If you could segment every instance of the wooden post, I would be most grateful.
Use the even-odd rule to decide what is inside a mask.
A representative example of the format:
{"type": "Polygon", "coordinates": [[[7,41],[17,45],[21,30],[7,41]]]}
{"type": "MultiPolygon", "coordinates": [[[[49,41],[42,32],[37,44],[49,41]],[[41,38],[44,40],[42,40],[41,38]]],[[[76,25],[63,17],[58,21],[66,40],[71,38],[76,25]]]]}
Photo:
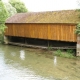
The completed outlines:
{"type": "Polygon", "coordinates": [[[80,56],[80,35],[78,35],[77,38],[77,48],[76,51],[77,49],[76,56],[80,56]]]}
{"type": "Polygon", "coordinates": [[[48,48],[47,48],[49,52],[50,48],[49,41],[48,39],[48,48]]]}

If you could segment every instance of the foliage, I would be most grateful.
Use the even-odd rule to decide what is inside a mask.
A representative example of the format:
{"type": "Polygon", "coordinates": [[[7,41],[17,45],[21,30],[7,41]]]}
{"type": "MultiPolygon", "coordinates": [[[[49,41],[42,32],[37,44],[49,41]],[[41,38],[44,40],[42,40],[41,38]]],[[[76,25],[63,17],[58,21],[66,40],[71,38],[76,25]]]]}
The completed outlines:
{"type": "MultiPolygon", "coordinates": [[[[80,23],[78,23],[76,27],[75,33],[78,35],[80,35],[80,23]]],[[[80,1],[78,0],[78,5],[80,5],[80,1]]],[[[79,12],[80,12],[80,11],[80,9],[75,10],[79,12]]],[[[80,13],[79,13],[78,17],[79,16],[80,19],[80,13]]]]}
{"type": "Polygon", "coordinates": [[[75,33],[78,35],[80,35],[80,23],[78,23],[76,27],[75,33]]]}
{"type": "Polygon", "coordinates": [[[8,13],[2,1],[0,1],[0,41],[3,40],[4,29],[6,28],[5,23],[5,21],[8,17],[8,13]]]}
{"type": "Polygon", "coordinates": [[[48,51],[51,51],[52,50],[52,46],[48,46],[48,51]]]}
{"type": "Polygon", "coordinates": [[[4,25],[6,24],[1,23],[3,24],[0,24],[0,43],[3,43],[4,41],[4,34],[5,28],[8,28],[4,25]]]}
{"type": "Polygon", "coordinates": [[[10,3],[3,3],[2,0],[0,0],[0,41],[4,40],[3,39],[4,33],[5,27],[6,29],[5,23],[6,19],[14,14],[18,12],[18,13],[21,12],[27,12],[27,10],[25,6],[22,2],[19,1],[21,0],[9,0],[10,3]]]}
{"type": "Polygon", "coordinates": [[[5,6],[7,11],[8,11],[9,17],[15,14],[16,13],[17,13],[16,9],[9,3],[4,3],[5,6]]]}
{"type": "Polygon", "coordinates": [[[6,27],[5,26],[5,21],[8,17],[8,13],[2,1],[0,1],[0,32],[3,32],[6,27]]]}
{"type": "Polygon", "coordinates": [[[8,28],[4,25],[6,24],[0,24],[0,33],[2,34],[5,30],[3,29],[8,28]]]}
{"type": "Polygon", "coordinates": [[[67,53],[69,54],[70,53],[74,53],[72,49],[67,49],[67,53]]]}
{"type": "Polygon", "coordinates": [[[65,52],[64,52],[61,50],[57,50],[55,53],[55,55],[62,57],[69,58],[74,58],[73,54],[73,50],[68,50],[65,52]]]}
{"type": "Polygon", "coordinates": [[[0,1],[0,23],[4,23],[8,16],[8,12],[5,7],[2,1],[0,1]]]}
{"type": "Polygon", "coordinates": [[[9,0],[9,3],[16,9],[17,13],[27,12],[28,11],[25,6],[24,3],[19,0],[9,0]]]}
{"type": "Polygon", "coordinates": [[[58,56],[61,56],[62,52],[60,49],[58,49],[55,54],[58,56]]]}

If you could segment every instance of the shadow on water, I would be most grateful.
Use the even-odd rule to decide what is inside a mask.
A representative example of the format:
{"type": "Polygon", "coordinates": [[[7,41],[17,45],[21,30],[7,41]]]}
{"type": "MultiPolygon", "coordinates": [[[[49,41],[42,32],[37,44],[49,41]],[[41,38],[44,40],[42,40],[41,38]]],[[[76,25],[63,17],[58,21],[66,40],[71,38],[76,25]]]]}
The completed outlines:
{"type": "Polygon", "coordinates": [[[70,59],[54,56],[53,57],[52,53],[49,53],[46,51],[38,49],[32,49],[20,47],[13,46],[1,45],[0,46],[0,64],[1,62],[0,70],[1,74],[0,72],[0,80],[4,80],[8,79],[13,80],[80,80],[80,57],[79,59],[75,58],[77,59],[70,59]]]}

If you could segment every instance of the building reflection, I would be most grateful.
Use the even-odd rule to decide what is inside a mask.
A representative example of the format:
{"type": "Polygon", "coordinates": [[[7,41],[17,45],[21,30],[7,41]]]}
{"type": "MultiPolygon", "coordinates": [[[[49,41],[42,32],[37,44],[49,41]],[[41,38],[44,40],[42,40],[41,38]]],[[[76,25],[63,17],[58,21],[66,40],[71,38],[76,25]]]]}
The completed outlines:
{"type": "Polygon", "coordinates": [[[53,60],[55,67],[57,64],[57,56],[54,56],[54,60],[53,60]]]}
{"type": "Polygon", "coordinates": [[[26,51],[22,50],[20,52],[20,58],[21,60],[25,60],[25,52],[26,51]]]}

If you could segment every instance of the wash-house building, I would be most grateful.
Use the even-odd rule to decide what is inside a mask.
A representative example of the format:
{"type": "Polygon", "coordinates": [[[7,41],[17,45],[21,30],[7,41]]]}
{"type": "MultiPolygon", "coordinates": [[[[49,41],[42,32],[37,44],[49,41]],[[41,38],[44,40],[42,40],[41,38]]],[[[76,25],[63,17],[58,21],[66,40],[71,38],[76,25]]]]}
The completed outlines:
{"type": "Polygon", "coordinates": [[[77,34],[76,36],[75,31],[77,23],[79,23],[80,19],[79,18],[79,12],[75,10],[64,10],[60,11],[55,11],[39,12],[32,12],[22,13],[18,13],[7,19],[6,24],[7,28],[8,27],[5,32],[5,36],[9,39],[9,42],[13,42],[17,43],[19,42],[23,43],[27,45],[28,44],[34,44],[34,42],[37,46],[37,44],[41,45],[40,44],[47,46],[58,47],[71,46],[76,46],[77,42],[77,34]]]}

